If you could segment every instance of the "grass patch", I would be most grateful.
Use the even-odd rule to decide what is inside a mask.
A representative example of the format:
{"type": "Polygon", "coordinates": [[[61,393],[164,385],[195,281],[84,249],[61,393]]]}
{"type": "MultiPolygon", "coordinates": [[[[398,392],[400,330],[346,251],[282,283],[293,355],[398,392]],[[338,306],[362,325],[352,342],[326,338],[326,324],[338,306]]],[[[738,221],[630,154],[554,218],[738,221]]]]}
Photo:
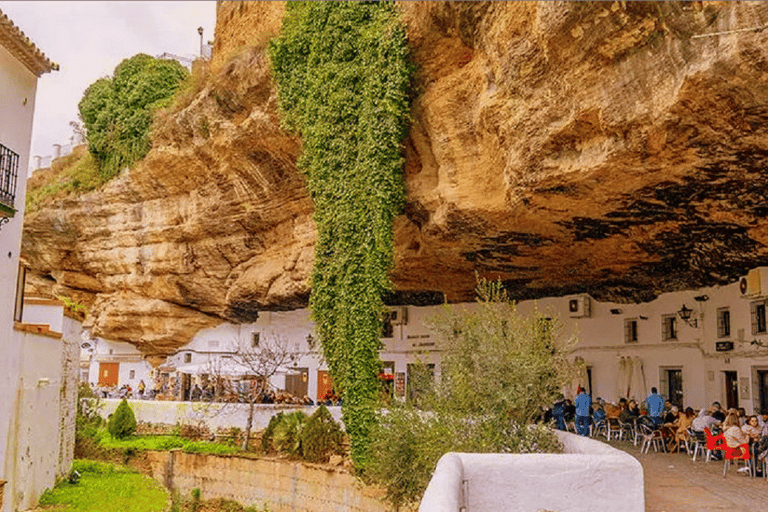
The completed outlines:
{"type": "Polygon", "coordinates": [[[55,160],[50,168],[36,171],[28,182],[26,201],[26,212],[34,212],[51,203],[55,200],[85,193],[101,187],[105,182],[101,175],[96,161],[84,145],[74,149],[72,154],[55,160]]]}
{"type": "Polygon", "coordinates": [[[239,448],[214,442],[189,440],[178,436],[157,435],[147,436],[132,436],[122,439],[112,438],[107,430],[101,426],[95,434],[94,439],[100,447],[107,449],[120,449],[130,453],[145,450],[152,450],[159,451],[175,449],[180,449],[185,452],[190,453],[225,454],[239,454],[239,448]]]}
{"type": "Polygon", "coordinates": [[[107,463],[84,460],[75,460],[72,468],[81,474],[79,483],[71,483],[66,480],[58,484],[54,489],[45,491],[40,500],[40,508],[66,512],[102,512],[110,510],[118,510],[122,512],[161,512],[167,508],[168,496],[162,485],[152,479],[133,470],[107,463]]]}

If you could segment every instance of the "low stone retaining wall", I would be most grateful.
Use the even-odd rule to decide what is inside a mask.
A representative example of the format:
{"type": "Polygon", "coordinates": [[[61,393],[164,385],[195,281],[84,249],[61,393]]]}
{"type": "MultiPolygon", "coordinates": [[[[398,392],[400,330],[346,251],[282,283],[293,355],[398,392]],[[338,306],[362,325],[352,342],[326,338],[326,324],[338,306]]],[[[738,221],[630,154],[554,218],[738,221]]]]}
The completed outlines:
{"type": "MultiPolygon", "coordinates": [[[[227,429],[233,427],[243,429],[246,423],[249,405],[241,403],[231,403],[189,402],[144,400],[128,400],[138,421],[148,423],[174,425],[178,424],[203,425],[214,431],[220,428],[227,429]]],[[[272,417],[279,412],[291,412],[302,409],[309,416],[316,410],[318,406],[283,405],[277,404],[257,404],[254,409],[252,430],[256,431],[265,429],[272,417]]],[[[121,400],[117,399],[100,399],[103,406],[99,414],[106,419],[114,411],[121,400]]],[[[332,406],[328,408],[334,418],[342,427],[340,406],[332,406]]]]}
{"type": "Polygon", "coordinates": [[[241,504],[267,508],[270,512],[286,512],[291,511],[324,512],[328,511],[383,512],[388,510],[371,489],[363,486],[351,475],[343,469],[277,459],[254,459],[242,457],[184,453],[180,451],[165,452],[148,452],[147,457],[154,478],[170,489],[178,492],[187,497],[192,489],[199,488],[203,499],[225,498],[237,501],[241,504]]]}
{"type": "Polygon", "coordinates": [[[558,436],[564,445],[564,454],[478,454],[448,453],[441,458],[419,508],[420,512],[492,512],[583,511],[644,512],[644,483],[642,466],[634,457],[598,441],[568,433],[557,431],[558,436]]]}

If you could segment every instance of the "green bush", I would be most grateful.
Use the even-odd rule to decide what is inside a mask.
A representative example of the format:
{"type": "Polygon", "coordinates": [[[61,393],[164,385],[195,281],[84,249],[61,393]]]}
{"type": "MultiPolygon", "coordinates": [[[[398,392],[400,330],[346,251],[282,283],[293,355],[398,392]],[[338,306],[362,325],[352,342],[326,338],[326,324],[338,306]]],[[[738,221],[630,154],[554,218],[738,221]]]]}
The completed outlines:
{"type": "Polygon", "coordinates": [[[301,454],[301,446],[302,432],[307,420],[307,415],[300,410],[284,415],[275,427],[272,438],[272,443],[275,450],[297,456],[301,454]]]}
{"type": "Polygon", "coordinates": [[[103,179],[109,179],[119,174],[121,170],[144,157],[150,148],[150,133],[154,113],[159,109],[169,105],[179,86],[190,73],[175,60],[153,58],[145,54],[138,54],[122,61],[115,69],[113,78],[101,78],[87,88],[78,106],[81,118],[86,129],[89,150],[98,162],[103,179]]]}
{"type": "Polygon", "coordinates": [[[536,311],[527,317],[520,316],[500,284],[480,281],[478,288],[478,305],[470,310],[447,308],[430,321],[442,354],[440,379],[436,381],[423,363],[414,373],[412,391],[419,390],[405,405],[393,404],[392,409],[382,415],[372,435],[371,458],[367,468],[369,477],[386,488],[388,500],[397,507],[418,500],[424,492],[439,458],[449,451],[484,453],[528,453],[561,451],[553,432],[546,426],[530,424],[543,406],[551,403],[560,389],[571,381],[575,371],[566,356],[574,341],[559,335],[556,321],[551,315],[536,311]]]}
{"type": "Polygon", "coordinates": [[[132,409],[125,398],[123,399],[118,406],[115,411],[110,417],[107,425],[110,435],[114,438],[119,439],[123,439],[130,436],[135,432],[137,424],[135,416],[132,409]]]}
{"type": "Polygon", "coordinates": [[[271,418],[261,438],[262,449],[266,452],[272,451],[272,443],[274,431],[276,427],[281,421],[283,416],[283,412],[279,412],[271,418]]]}
{"type": "Polygon", "coordinates": [[[302,457],[309,462],[327,462],[331,454],[336,453],[340,453],[342,448],[343,436],[340,426],[336,423],[331,414],[325,406],[321,405],[309,418],[301,432],[301,443],[302,457]]]}

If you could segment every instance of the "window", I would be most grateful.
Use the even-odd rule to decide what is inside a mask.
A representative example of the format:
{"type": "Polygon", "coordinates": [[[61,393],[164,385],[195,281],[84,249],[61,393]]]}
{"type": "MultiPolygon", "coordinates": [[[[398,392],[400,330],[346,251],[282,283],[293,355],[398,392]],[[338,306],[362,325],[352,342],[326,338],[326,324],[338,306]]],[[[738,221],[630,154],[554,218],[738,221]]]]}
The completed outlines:
{"type": "Polygon", "coordinates": [[[187,364],[191,363],[192,358],[192,354],[190,353],[185,353],[184,356],[184,363],[187,364]]]}
{"type": "Polygon", "coordinates": [[[252,332],[251,345],[252,348],[259,347],[260,343],[260,333],[258,332],[252,332]]]}
{"type": "Polygon", "coordinates": [[[625,319],[624,327],[625,337],[625,342],[627,343],[638,342],[638,324],[637,319],[625,319]]]}
{"type": "Polygon", "coordinates": [[[134,378],[135,380],[135,370],[130,370],[129,373],[129,379],[133,380],[134,378]]]}
{"type": "Polygon", "coordinates": [[[13,216],[15,212],[14,206],[18,167],[19,155],[4,146],[0,143],[0,210],[9,216],[13,216]]]}
{"type": "Polygon", "coordinates": [[[766,322],[766,310],[764,301],[751,302],[751,312],[752,334],[767,333],[766,322]]]}
{"type": "Polygon", "coordinates": [[[718,338],[725,338],[730,337],[730,315],[729,308],[718,308],[717,311],[717,333],[718,338]]]}
{"type": "Polygon", "coordinates": [[[664,315],[662,318],[662,341],[677,340],[676,316],[673,314],[669,315],[664,315]]]}
{"type": "Polygon", "coordinates": [[[382,327],[381,334],[381,338],[394,338],[394,330],[392,322],[393,318],[391,312],[384,312],[383,315],[382,327]]]}

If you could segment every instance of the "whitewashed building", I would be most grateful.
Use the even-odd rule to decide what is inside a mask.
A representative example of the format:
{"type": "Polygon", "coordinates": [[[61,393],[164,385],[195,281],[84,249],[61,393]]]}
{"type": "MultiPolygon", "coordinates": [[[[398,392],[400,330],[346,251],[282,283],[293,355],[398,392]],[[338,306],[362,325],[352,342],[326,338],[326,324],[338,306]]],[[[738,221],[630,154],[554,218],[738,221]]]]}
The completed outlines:
{"type": "Polygon", "coordinates": [[[26,179],[38,77],[58,68],[0,11],[0,146],[0,290],[0,344],[3,348],[3,355],[0,359],[0,499],[2,512],[34,507],[43,488],[52,486],[56,476],[67,470],[71,456],[71,446],[59,436],[61,425],[58,416],[51,414],[52,410],[58,411],[63,397],[71,390],[63,390],[62,366],[64,354],[62,309],[59,305],[59,331],[25,323],[23,313],[23,291],[24,273],[19,258],[25,201],[26,179]]]}
{"type": "MultiPolygon", "coordinates": [[[[676,404],[701,408],[717,400],[725,407],[744,407],[749,414],[768,408],[768,331],[765,312],[768,293],[768,268],[760,267],[732,285],[663,294],[653,301],[639,304],[621,304],[596,301],[586,294],[519,302],[516,309],[524,316],[536,308],[559,323],[559,337],[578,339],[571,356],[584,362],[584,372],[565,393],[573,397],[577,385],[584,385],[593,397],[616,403],[621,396],[643,401],[653,387],[676,404]]],[[[214,328],[202,330],[162,366],[165,377],[176,376],[186,388],[194,384],[196,376],[210,371],[211,362],[233,357],[239,347],[253,347],[259,339],[279,337],[296,355],[272,380],[272,385],[300,397],[306,395],[316,401],[324,397],[333,384],[314,337],[308,309],[280,312],[263,312],[256,323],[238,325],[224,324],[214,328]]],[[[437,376],[440,372],[440,347],[427,325],[439,307],[400,306],[391,308],[388,314],[380,357],[383,363],[380,378],[394,397],[406,397],[411,366],[418,361],[429,364],[437,376]]],[[[134,386],[140,373],[137,368],[134,378],[120,381],[134,386]]],[[[453,308],[472,308],[473,304],[456,304],[453,308]]]]}

